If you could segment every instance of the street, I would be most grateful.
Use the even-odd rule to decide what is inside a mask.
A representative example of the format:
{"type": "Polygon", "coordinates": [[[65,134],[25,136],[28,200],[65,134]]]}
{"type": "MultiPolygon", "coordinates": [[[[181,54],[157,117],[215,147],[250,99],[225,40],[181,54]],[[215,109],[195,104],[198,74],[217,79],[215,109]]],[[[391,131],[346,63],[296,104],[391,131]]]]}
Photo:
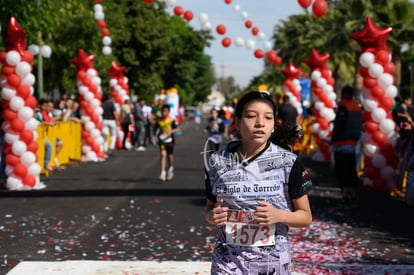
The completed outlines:
{"type": "MultiPolygon", "coordinates": [[[[182,134],[176,137],[175,158],[175,179],[163,183],[159,179],[159,151],[157,146],[151,146],[142,152],[117,150],[108,160],[98,163],[81,163],[75,166],[68,166],[65,171],[57,171],[42,179],[46,185],[46,189],[30,191],[15,191],[1,190],[0,223],[0,246],[3,253],[0,262],[0,273],[5,274],[17,269],[20,262],[46,262],[87,261],[101,262],[120,261],[132,264],[139,261],[158,263],[165,262],[203,262],[209,262],[217,231],[205,221],[203,213],[205,202],[203,174],[203,148],[206,137],[201,128],[196,129],[192,121],[182,124],[182,134]]],[[[414,274],[414,208],[401,201],[386,194],[364,191],[359,192],[356,206],[345,206],[340,203],[340,193],[336,185],[332,168],[329,163],[314,162],[307,156],[302,156],[302,161],[312,177],[314,188],[310,196],[313,218],[313,224],[309,228],[291,229],[293,268],[294,274],[414,274]]],[[[117,273],[113,269],[111,273],[98,274],[139,274],[135,273],[117,273]]]]}

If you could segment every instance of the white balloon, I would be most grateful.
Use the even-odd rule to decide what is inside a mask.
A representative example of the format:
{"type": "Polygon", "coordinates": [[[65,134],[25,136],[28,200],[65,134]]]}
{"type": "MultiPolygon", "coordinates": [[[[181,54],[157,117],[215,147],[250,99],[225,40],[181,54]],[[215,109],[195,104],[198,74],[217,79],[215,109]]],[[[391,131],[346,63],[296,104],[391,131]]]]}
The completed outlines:
{"type": "Polygon", "coordinates": [[[380,108],[377,108],[373,110],[371,114],[371,118],[375,121],[379,123],[386,118],[387,115],[384,109],[380,108]]]}
{"type": "Polygon", "coordinates": [[[12,50],[8,52],[7,53],[5,59],[8,64],[12,66],[16,66],[21,60],[21,56],[20,55],[17,51],[12,50]]]}
{"type": "Polygon", "coordinates": [[[363,150],[365,155],[369,157],[371,157],[378,151],[378,147],[372,144],[365,144],[364,148],[363,150]]]}
{"type": "Polygon", "coordinates": [[[324,103],[320,101],[317,102],[316,101],[314,105],[315,109],[319,110],[319,111],[325,107],[324,103]]]}
{"type": "Polygon", "coordinates": [[[244,20],[246,20],[248,17],[248,13],[246,11],[242,11],[240,14],[241,18],[244,20]]]}
{"type": "Polygon", "coordinates": [[[28,174],[30,174],[34,176],[38,176],[40,174],[41,170],[41,168],[39,164],[35,162],[31,164],[28,168],[28,174]]]}
{"type": "Polygon", "coordinates": [[[374,63],[369,66],[368,71],[371,77],[378,78],[382,73],[383,75],[384,69],[381,65],[377,63],[374,63]]]}
{"type": "Polygon", "coordinates": [[[31,65],[27,62],[20,62],[16,65],[16,69],[15,70],[17,74],[18,75],[22,78],[23,78],[28,74],[31,72],[31,65]]]}
{"type": "Polygon", "coordinates": [[[84,95],[84,99],[87,101],[91,101],[94,97],[93,93],[88,91],[88,93],[87,91],[84,95]]]}
{"type": "Polygon", "coordinates": [[[9,131],[10,132],[6,132],[4,136],[6,143],[11,144],[12,144],[19,140],[19,135],[20,134],[16,133],[9,131]]]}
{"type": "Polygon", "coordinates": [[[109,55],[113,52],[112,51],[111,47],[107,46],[104,46],[102,49],[102,53],[105,55],[109,55]]]}
{"type": "Polygon", "coordinates": [[[94,18],[97,20],[103,20],[105,17],[104,13],[101,11],[98,11],[94,12],[94,18]]]}
{"type": "Polygon", "coordinates": [[[255,43],[253,39],[247,39],[246,42],[246,47],[251,50],[252,49],[254,49],[255,45],[255,43]]]}
{"type": "Polygon", "coordinates": [[[317,133],[318,132],[320,128],[320,124],[318,123],[313,123],[312,126],[312,131],[313,133],[317,133]]]}
{"type": "Polygon", "coordinates": [[[202,23],[201,29],[204,30],[208,31],[206,30],[211,30],[212,26],[210,22],[206,22],[202,23]]]}
{"type": "Polygon", "coordinates": [[[92,68],[89,68],[86,72],[86,74],[88,78],[92,78],[98,75],[98,71],[97,73],[96,69],[92,68]]]}
{"type": "Polygon", "coordinates": [[[257,35],[257,39],[260,41],[265,39],[265,35],[266,37],[265,33],[261,32],[260,31],[257,35]]]}
{"type": "Polygon", "coordinates": [[[92,122],[90,121],[86,123],[85,128],[87,131],[90,131],[95,128],[95,124],[92,122]]]}
{"type": "Polygon", "coordinates": [[[101,85],[101,78],[98,76],[92,78],[92,83],[98,86],[101,85]]]}
{"type": "Polygon", "coordinates": [[[29,46],[28,49],[33,55],[37,55],[39,52],[40,51],[38,46],[33,44],[29,46]]]}
{"type": "Polygon", "coordinates": [[[94,11],[97,12],[103,12],[103,8],[101,4],[95,4],[94,7],[94,11]]]}
{"type": "Polygon", "coordinates": [[[6,165],[5,172],[8,177],[13,175],[13,172],[14,170],[12,166],[6,165]]]}
{"type": "Polygon", "coordinates": [[[118,80],[115,78],[111,78],[113,79],[110,79],[109,83],[111,87],[113,87],[117,84],[118,80]]]}
{"type": "Polygon", "coordinates": [[[82,147],[82,153],[86,155],[91,149],[91,147],[86,145],[85,145],[83,146],[82,147]]]}
{"type": "Polygon", "coordinates": [[[167,6],[171,8],[172,7],[175,5],[176,1],[177,0],[167,0],[166,2],[167,6]]]}
{"type": "Polygon", "coordinates": [[[9,104],[11,109],[15,111],[19,111],[24,105],[24,101],[21,97],[17,96],[15,96],[10,100],[9,104]]]}
{"type": "Polygon", "coordinates": [[[240,5],[237,4],[233,6],[233,10],[236,12],[240,11],[240,5]]]}
{"type": "Polygon", "coordinates": [[[239,47],[243,46],[244,42],[244,39],[240,37],[236,37],[234,41],[235,45],[238,47],[239,47]]]}
{"type": "Polygon", "coordinates": [[[387,73],[383,73],[385,74],[381,74],[378,78],[378,81],[379,85],[383,86],[382,87],[386,88],[391,85],[393,84],[393,79],[392,75],[391,75],[387,73]]]}
{"type": "Polygon", "coordinates": [[[386,96],[388,96],[392,98],[394,98],[398,95],[398,91],[397,87],[393,85],[388,85],[390,86],[386,87],[385,92],[386,96]]]}
{"type": "Polygon", "coordinates": [[[40,53],[43,57],[47,58],[51,58],[50,57],[52,53],[51,47],[47,45],[43,45],[40,49],[40,53]]]}
{"type": "Polygon", "coordinates": [[[374,63],[375,59],[375,58],[374,54],[367,52],[366,52],[362,54],[361,55],[359,59],[360,64],[365,67],[369,67],[370,65],[374,63]]]}
{"type": "Polygon", "coordinates": [[[2,93],[1,91],[2,97],[3,99],[8,100],[9,100],[16,96],[16,91],[17,90],[6,87],[3,87],[5,88],[2,88],[2,93]]]}
{"type": "Polygon", "coordinates": [[[378,102],[374,100],[368,99],[364,99],[363,102],[363,106],[366,111],[371,112],[376,109],[377,109],[378,105],[378,102]]]}
{"type": "Polygon", "coordinates": [[[91,100],[90,105],[94,108],[98,108],[96,107],[100,106],[100,100],[99,100],[95,98],[91,100]]]}
{"type": "Polygon", "coordinates": [[[266,41],[265,43],[264,41],[263,47],[266,52],[270,51],[271,49],[272,51],[272,43],[270,41],[266,41]]]}
{"type": "Polygon", "coordinates": [[[102,43],[106,46],[108,46],[112,43],[112,39],[108,36],[104,36],[102,39],[102,43]]]}
{"type": "Polygon", "coordinates": [[[321,74],[322,75],[320,71],[316,70],[314,70],[311,74],[311,78],[314,82],[315,81],[320,78],[321,78],[321,74]]]}
{"type": "Polygon", "coordinates": [[[95,109],[95,113],[100,116],[103,114],[103,108],[100,106],[95,109]]]}
{"type": "Polygon", "coordinates": [[[334,92],[332,92],[328,94],[328,99],[334,102],[336,101],[337,97],[336,93],[334,92]]]}
{"type": "Polygon", "coordinates": [[[18,111],[18,117],[21,119],[25,121],[27,121],[34,116],[34,112],[32,108],[26,106],[22,108],[18,111]]]}
{"type": "Polygon", "coordinates": [[[36,161],[36,156],[33,152],[27,151],[22,154],[20,159],[22,163],[26,165],[26,166],[30,166],[32,164],[36,161]]]}
{"type": "Polygon", "coordinates": [[[13,153],[20,156],[21,155],[25,152],[27,151],[27,147],[25,143],[21,141],[17,141],[13,143],[11,149],[13,153]]]}
{"type": "Polygon", "coordinates": [[[95,128],[96,129],[92,129],[91,132],[91,136],[96,139],[97,138],[100,136],[101,136],[101,134],[99,130],[95,128]]]}
{"type": "Polygon", "coordinates": [[[198,17],[198,19],[201,24],[207,22],[208,22],[209,19],[207,14],[205,13],[200,13],[198,17]]]}
{"type": "Polygon", "coordinates": [[[6,183],[7,181],[7,188],[10,190],[21,190],[23,186],[22,181],[16,177],[12,176],[10,176],[9,178],[8,176],[6,183]]]}
{"type": "Polygon", "coordinates": [[[36,129],[40,123],[39,121],[34,118],[31,118],[25,122],[25,128],[29,130],[33,130],[32,131],[36,130],[36,129]]]}
{"type": "Polygon", "coordinates": [[[395,124],[394,120],[390,119],[384,119],[384,120],[380,122],[380,127],[379,127],[381,131],[385,133],[387,135],[395,129],[395,124]]]}
{"type": "Polygon", "coordinates": [[[84,124],[85,124],[90,121],[90,117],[86,115],[82,115],[84,116],[81,116],[81,119],[84,124]]]}
{"type": "Polygon", "coordinates": [[[320,78],[316,80],[317,86],[320,87],[325,87],[323,86],[327,85],[327,80],[324,78],[320,78]]]}
{"type": "Polygon", "coordinates": [[[35,82],[35,76],[31,73],[27,74],[22,80],[22,84],[28,85],[29,86],[33,86],[35,82]]]}
{"type": "Polygon", "coordinates": [[[81,87],[80,85],[78,89],[79,93],[79,94],[84,95],[86,94],[84,93],[86,93],[90,90],[85,86],[81,85],[81,87]]]}

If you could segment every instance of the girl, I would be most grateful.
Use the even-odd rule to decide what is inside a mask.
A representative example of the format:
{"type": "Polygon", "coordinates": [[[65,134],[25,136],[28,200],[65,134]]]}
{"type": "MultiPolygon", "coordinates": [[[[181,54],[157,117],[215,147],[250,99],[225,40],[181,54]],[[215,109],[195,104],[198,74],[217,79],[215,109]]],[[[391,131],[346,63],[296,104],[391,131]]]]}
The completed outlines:
{"type": "Polygon", "coordinates": [[[212,257],[211,274],[290,274],[290,245],[288,235],[288,227],[307,227],[312,221],[311,212],[307,194],[311,188],[312,184],[307,172],[299,161],[294,153],[270,142],[269,140],[275,128],[276,107],[270,95],[264,92],[253,91],[244,95],[239,101],[235,109],[236,125],[241,137],[240,141],[235,141],[220,149],[211,156],[206,166],[206,189],[207,197],[206,218],[207,222],[219,228],[219,236],[212,257]]]}

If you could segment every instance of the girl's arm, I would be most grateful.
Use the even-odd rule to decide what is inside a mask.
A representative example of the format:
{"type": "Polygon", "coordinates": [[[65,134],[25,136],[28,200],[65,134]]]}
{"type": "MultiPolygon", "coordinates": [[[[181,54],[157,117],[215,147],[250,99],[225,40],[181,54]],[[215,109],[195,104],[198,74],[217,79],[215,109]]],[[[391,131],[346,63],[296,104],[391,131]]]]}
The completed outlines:
{"type": "Polygon", "coordinates": [[[278,223],[283,223],[290,227],[305,227],[310,225],[312,221],[312,216],[309,202],[307,194],[300,197],[292,200],[295,210],[292,212],[284,210],[277,209],[273,207],[270,203],[263,201],[257,201],[261,206],[256,207],[256,213],[257,221],[262,225],[268,225],[278,223]]]}

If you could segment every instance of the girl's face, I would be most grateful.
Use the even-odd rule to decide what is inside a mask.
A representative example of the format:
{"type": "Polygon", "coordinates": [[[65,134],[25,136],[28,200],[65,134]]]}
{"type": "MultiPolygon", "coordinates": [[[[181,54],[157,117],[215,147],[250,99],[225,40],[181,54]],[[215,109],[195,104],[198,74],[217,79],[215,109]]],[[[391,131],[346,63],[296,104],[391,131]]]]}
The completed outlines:
{"type": "Polygon", "coordinates": [[[254,100],[247,103],[244,107],[241,118],[236,120],[236,125],[239,130],[241,135],[242,141],[254,145],[262,145],[266,144],[274,130],[275,121],[274,114],[271,104],[265,101],[258,100],[254,100]]]}
{"type": "Polygon", "coordinates": [[[218,114],[217,110],[212,110],[211,113],[211,115],[213,119],[217,119],[218,118],[218,114]]]}
{"type": "Polygon", "coordinates": [[[169,112],[170,112],[168,108],[163,108],[162,111],[162,116],[165,118],[169,116],[169,112]]]}

